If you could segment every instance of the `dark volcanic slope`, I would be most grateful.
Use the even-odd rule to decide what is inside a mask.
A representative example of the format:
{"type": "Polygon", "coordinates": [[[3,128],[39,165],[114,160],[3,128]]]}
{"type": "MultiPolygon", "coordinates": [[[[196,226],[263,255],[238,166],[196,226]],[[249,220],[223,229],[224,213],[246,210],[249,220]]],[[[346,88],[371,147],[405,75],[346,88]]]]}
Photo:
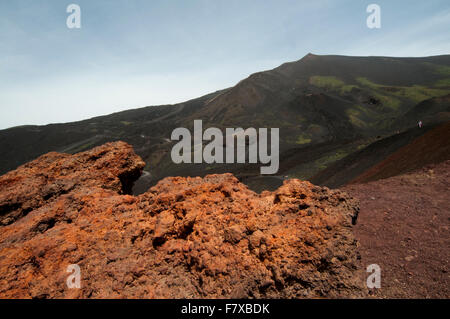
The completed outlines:
{"type": "Polygon", "coordinates": [[[342,159],[337,161],[310,179],[313,183],[330,187],[335,188],[339,187],[350,182],[365,182],[389,177],[402,174],[423,167],[424,165],[441,162],[450,158],[450,147],[448,141],[450,137],[450,122],[442,124],[428,125],[421,129],[416,127],[400,133],[396,133],[386,138],[377,140],[361,150],[357,151],[342,159]]]}
{"type": "Polygon", "coordinates": [[[116,113],[83,121],[63,124],[54,124],[43,126],[26,126],[16,127],[0,131],[0,149],[2,155],[0,159],[0,173],[4,173],[49,151],[57,151],[71,154],[89,149],[94,146],[101,145],[108,141],[125,140],[134,146],[142,157],[148,158],[158,153],[161,144],[166,143],[165,138],[170,138],[170,132],[175,126],[175,117],[184,118],[199,107],[203,106],[204,102],[215,94],[213,94],[177,105],[157,106],[148,107],[116,113]]]}
{"type": "Polygon", "coordinates": [[[438,97],[426,100],[420,103],[402,116],[398,121],[398,123],[405,122],[411,123],[418,122],[418,120],[422,120],[424,122],[432,122],[433,120],[437,120],[440,122],[450,121],[450,94],[440,97],[438,97]]]}
{"type": "MultiPolygon", "coordinates": [[[[40,126],[26,126],[0,131],[0,174],[15,168],[19,165],[49,151],[75,153],[110,141],[123,140],[133,145],[134,149],[147,163],[146,170],[153,174],[144,181],[150,185],[165,176],[203,175],[218,172],[233,172],[239,177],[258,175],[258,167],[208,165],[204,164],[176,166],[170,159],[170,150],[173,144],[170,140],[172,130],[177,127],[192,128],[194,119],[202,119],[205,127],[280,127],[281,172],[289,171],[290,177],[309,178],[338,159],[353,152],[361,144],[367,144],[374,136],[390,134],[397,130],[414,126],[416,122],[414,116],[402,117],[426,99],[448,95],[450,91],[450,55],[422,58],[403,58],[324,56],[309,54],[301,60],[283,65],[273,70],[254,74],[231,88],[180,104],[137,109],[74,123],[40,126]],[[297,161],[299,154],[308,154],[308,161],[297,161]],[[338,158],[332,154],[339,154],[338,158]]],[[[433,122],[436,118],[434,110],[442,111],[439,105],[427,114],[427,121],[433,122]]]]}
{"type": "Polygon", "coordinates": [[[351,181],[351,183],[363,183],[398,175],[418,169],[426,165],[442,162],[450,158],[450,122],[447,122],[417,138],[409,144],[401,148],[381,162],[351,181]]]}

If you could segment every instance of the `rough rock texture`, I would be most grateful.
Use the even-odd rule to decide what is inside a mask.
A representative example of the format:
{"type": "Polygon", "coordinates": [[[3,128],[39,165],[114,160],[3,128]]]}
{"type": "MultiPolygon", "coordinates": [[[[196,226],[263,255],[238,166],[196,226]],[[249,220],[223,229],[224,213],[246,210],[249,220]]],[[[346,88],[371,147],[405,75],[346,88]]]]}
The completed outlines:
{"type": "Polygon", "coordinates": [[[75,155],[49,153],[0,178],[0,297],[5,298],[214,298],[248,298],[357,297],[365,295],[363,276],[357,269],[357,243],[352,233],[352,227],[358,212],[358,205],[344,193],[323,188],[298,180],[289,180],[275,192],[254,193],[230,174],[207,176],[203,178],[166,178],[147,192],[137,197],[127,195],[133,180],[137,178],[144,165],[128,144],[118,141],[75,155]],[[78,264],[81,270],[81,289],[69,289],[66,284],[67,268],[71,264],[78,264]]]}
{"type": "Polygon", "coordinates": [[[18,169],[2,176],[0,180],[0,225],[8,225],[32,211],[50,202],[61,195],[79,191],[84,188],[92,188],[96,187],[113,190],[117,193],[126,194],[130,193],[134,182],[140,175],[145,164],[134,152],[131,146],[122,142],[110,143],[98,148],[74,156],[54,152],[46,154],[31,162],[23,165],[18,169]]]}

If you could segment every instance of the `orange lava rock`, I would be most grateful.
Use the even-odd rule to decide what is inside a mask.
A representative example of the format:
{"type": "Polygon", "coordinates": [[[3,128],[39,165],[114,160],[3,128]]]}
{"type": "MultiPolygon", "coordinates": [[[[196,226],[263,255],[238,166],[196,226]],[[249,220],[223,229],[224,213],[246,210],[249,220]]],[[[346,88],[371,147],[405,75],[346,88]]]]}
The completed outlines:
{"type": "Polygon", "coordinates": [[[365,295],[364,279],[357,266],[357,243],[351,231],[359,209],[356,202],[343,192],[315,186],[306,181],[288,180],[277,191],[258,194],[250,190],[231,174],[213,175],[191,178],[171,177],[163,180],[140,196],[129,196],[133,183],[139,176],[145,164],[126,142],[104,144],[90,151],[73,155],[49,153],[0,177],[0,298],[282,298],[359,297],[365,295]],[[77,264],[80,268],[81,288],[69,288],[66,283],[68,265],[77,264]]]}

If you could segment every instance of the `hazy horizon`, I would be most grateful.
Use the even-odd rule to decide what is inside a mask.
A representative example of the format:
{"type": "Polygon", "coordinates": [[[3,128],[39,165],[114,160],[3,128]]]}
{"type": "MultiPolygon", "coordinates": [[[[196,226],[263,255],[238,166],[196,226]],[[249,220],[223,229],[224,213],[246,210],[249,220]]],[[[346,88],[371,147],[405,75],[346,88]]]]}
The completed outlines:
{"type": "Polygon", "coordinates": [[[0,4],[0,59],[2,68],[0,79],[0,101],[2,108],[0,129],[16,126],[71,122],[140,107],[178,103],[232,86],[253,73],[272,69],[284,63],[299,60],[308,53],[323,55],[417,57],[444,55],[450,54],[450,4],[446,1],[435,0],[424,3],[420,1],[339,1],[325,0],[312,3],[304,1],[270,1],[263,3],[255,1],[193,1],[188,4],[180,1],[117,1],[113,3],[101,0],[94,3],[84,0],[64,2],[19,0],[0,4]],[[381,6],[381,29],[369,29],[366,25],[366,8],[371,2],[381,6]],[[67,29],[67,7],[71,2],[81,6],[81,29],[67,29]]]}

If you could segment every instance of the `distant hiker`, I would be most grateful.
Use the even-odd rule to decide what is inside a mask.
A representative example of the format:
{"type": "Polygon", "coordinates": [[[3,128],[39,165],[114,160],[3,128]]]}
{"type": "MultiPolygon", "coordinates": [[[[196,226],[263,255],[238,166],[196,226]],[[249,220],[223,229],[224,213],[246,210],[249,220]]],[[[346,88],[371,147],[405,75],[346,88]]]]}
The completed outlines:
{"type": "Polygon", "coordinates": [[[423,125],[422,121],[419,121],[418,123],[418,127],[421,128],[423,127],[423,125]]]}

